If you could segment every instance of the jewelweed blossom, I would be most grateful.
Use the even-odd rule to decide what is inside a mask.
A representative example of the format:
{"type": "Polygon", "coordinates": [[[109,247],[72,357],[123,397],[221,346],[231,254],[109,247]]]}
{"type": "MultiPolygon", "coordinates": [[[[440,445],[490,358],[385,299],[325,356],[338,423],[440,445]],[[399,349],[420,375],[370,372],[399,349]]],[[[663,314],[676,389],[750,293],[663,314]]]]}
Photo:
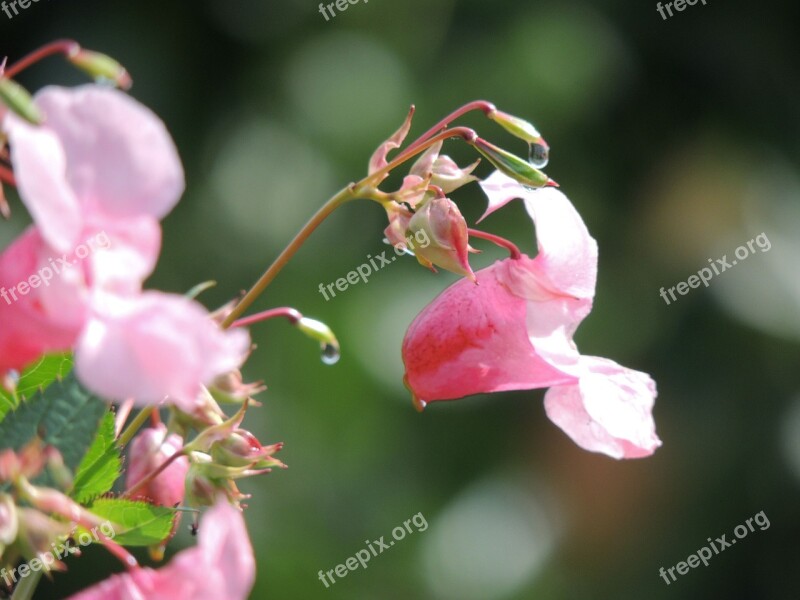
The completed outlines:
{"type": "Polygon", "coordinates": [[[497,171],[481,184],[489,199],[489,214],[515,198],[522,198],[536,228],[539,251],[533,260],[525,255],[500,261],[476,274],[479,286],[462,279],[446,290],[421,312],[408,329],[402,348],[406,371],[406,381],[413,394],[423,403],[460,398],[468,395],[500,391],[551,388],[545,395],[546,414],[581,447],[617,458],[633,458],[649,455],[660,445],[651,413],[656,394],[655,384],[647,374],[627,369],[609,360],[581,355],[572,338],[578,326],[591,310],[597,276],[597,245],[567,197],[555,188],[531,190],[497,171]]]}

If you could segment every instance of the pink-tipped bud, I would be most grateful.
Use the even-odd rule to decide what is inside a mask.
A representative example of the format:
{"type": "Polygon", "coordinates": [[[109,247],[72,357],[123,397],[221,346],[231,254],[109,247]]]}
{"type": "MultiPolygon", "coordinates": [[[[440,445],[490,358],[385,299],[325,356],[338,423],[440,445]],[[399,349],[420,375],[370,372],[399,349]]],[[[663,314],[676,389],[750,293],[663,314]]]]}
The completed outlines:
{"type": "Polygon", "coordinates": [[[465,220],[455,203],[446,197],[435,197],[419,208],[409,222],[408,231],[418,239],[425,238],[428,243],[416,245],[414,252],[419,262],[428,267],[435,265],[475,281],[475,276],[468,262],[468,228],[465,220]]]}
{"type": "MultiPolygon", "coordinates": [[[[126,477],[126,484],[129,489],[137,484],[183,447],[183,440],[176,434],[167,435],[167,428],[161,423],[154,427],[143,430],[131,443],[129,454],[131,458],[126,477]]],[[[185,455],[174,461],[154,478],[136,490],[131,498],[144,499],[158,505],[172,507],[184,501],[186,475],[189,469],[189,461],[185,455]]]]}
{"type": "Polygon", "coordinates": [[[261,469],[275,467],[286,467],[281,461],[273,457],[273,454],[281,449],[284,444],[280,443],[264,447],[253,434],[245,430],[238,430],[229,437],[214,443],[211,448],[211,455],[215,463],[221,465],[237,467],[247,466],[252,469],[261,469]]]}

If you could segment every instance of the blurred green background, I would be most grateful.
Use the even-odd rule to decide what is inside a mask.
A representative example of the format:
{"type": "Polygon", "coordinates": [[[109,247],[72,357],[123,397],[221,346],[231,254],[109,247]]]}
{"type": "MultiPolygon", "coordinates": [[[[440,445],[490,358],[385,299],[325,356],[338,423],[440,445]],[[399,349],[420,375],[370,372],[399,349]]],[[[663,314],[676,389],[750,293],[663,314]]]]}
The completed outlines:
{"type": "MultiPolygon", "coordinates": [[[[179,293],[208,278],[220,283],[202,298],[212,308],[251,284],[318,206],[341,186],[364,175],[371,150],[398,127],[410,103],[416,104],[415,134],[463,102],[482,97],[537,124],[553,149],[548,173],[572,199],[601,247],[595,310],[578,331],[579,349],[651,373],[660,387],[654,415],[664,446],[648,459],[623,463],[578,449],[543,413],[543,391],[499,394],[434,405],[417,415],[402,385],[401,340],[408,323],[454,276],[428,273],[411,259],[397,262],[327,302],[318,291],[319,283],[330,283],[382,250],[383,211],[367,202],[348,205],[323,225],[258,303],[258,309],[288,304],[333,326],[343,346],[343,359],[333,368],[321,364],[316,347],[282,322],[264,323],[252,332],[258,345],[245,374],[270,386],[248,422],[263,442],[285,441],[281,457],[291,467],[243,485],[253,495],[247,517],[259,566],[254,598],[522,600],[526,599],[799,598],[800,526],[800,203],[800,10],[795,2],[708,1],[662,21],[653,2],[594,1],[420,0],[359,2],[326,23],[313,0],[38,2],[10,21],[0,12],[0,52],[13,60],[46,42],[66,36],[120,59],[135,77],[131,93],[165,119],[180,149],[189,182],[184,200],[164,222],[165,247],[151,286],[179,293]],[[316,572],[328,570],[421,511],[428,525],[326,590],[316,572]],[[658,294],[764,231],[772,245],[668,306],[658,294]],[[771,523],[667,587],[658,568],[669,568],[762,510],[771,523]]],[[[37,598],[60,598],[118,568],[104,553],[93,550],[40,590],[37,598]]],[[[488,218],[486,227],[535,252],[533,229],[519,202],[488,218]]],[[[19,78],[29,88],[83,81],[61,61],[52,58],[19,78]]],[[[480,115],[464,119],[485,137],[520,153],[525,148],[480,115]]],[[[472,223],[486,204],[473,184],[453,196],[472,223]]],[[[0,244],[4,246],[26,225],[24,212],[13,196],[14,218],[0,227],[0,244]]],[[[480,241],[473,267],[486,266],[503,254],[480,241]]],[[[452,141],[445,149],[463,164],[474,157],[464,146],[452,141]]],[[[176,547],[192,540],[183,532],[176,547]]]]}

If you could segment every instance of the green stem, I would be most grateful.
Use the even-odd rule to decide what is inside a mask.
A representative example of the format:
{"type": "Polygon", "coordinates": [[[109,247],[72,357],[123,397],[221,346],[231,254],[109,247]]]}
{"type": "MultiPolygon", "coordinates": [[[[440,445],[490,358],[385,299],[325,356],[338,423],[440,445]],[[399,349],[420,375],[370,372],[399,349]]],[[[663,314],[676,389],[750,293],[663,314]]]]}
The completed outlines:
{"type": "Polygon", "coordinates": [[[127,445],[139,430],[147,421],[152,413],[156,408],[155,406],[151,406],[142,409],[127,428],[123,432],[119,437],[117,441],[118,445],[122,448],[127,445]]]}
{"type": "Polygon", "coordinates": [[[35,591],[42,576],[42,570],[32,571],[29,576],[21,579],[14,592],[10,600],[30,600],[33,598],[35,591]]]}
{"type": "Polygon", "coordinates": [[[464,127],[457,127],[440,133],[411,149],[407,149],[378,171],[369,175],[357,183],[349,185],[331,198],[316,212],[295,237],[226,317],[220,326],[224,329],[230,328],[266,289],[320,224],[338,208],[347,202],[359,198],[369,199],[385,205],[386,201],[382,194],[374,186],[375,182],[379,182],[392,170],[438,142],[449,138],[460,137],[472,145],[478,135],[471,129],[464,127]]]}
{"type": "Polygon", "coordinates": [[[356,198],[357,186],[352,185],[343,189],[327,201],[310,219],[285,249],[281,253],[259,279],[226,317],[222,324],[223,329],[230,327],[253,303],[263,292],[309,237],[325,219],[340,206],[347,202],[356,198]]]}

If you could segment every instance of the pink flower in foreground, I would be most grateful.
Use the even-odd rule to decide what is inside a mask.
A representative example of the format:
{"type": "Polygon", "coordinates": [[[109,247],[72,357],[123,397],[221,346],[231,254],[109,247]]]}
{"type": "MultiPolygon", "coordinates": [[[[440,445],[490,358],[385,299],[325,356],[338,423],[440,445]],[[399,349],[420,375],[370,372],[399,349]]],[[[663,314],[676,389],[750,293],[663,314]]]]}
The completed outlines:
{"type": "Polygon", "coordinates": [[[43,126],[33,126],[8,111],[0,127],[7,135],[12,149],[11,159],[18,185],[20,196],[49,245],[63,253],[76,245],[88,219],[95,222],[125,219],[147,215],[158,220],[167,215],[180,198],[184,188],[183,170],[174,144],[162,121],[148,109],[120,91],[95,85],[85,85],[75,88],[47,87],[35,95],[35,104],[45,116],[43,126]]]}
{"type": "Polygon", "coordinates": [[[539,252],[533,260],[526,256],[500,261],[476,274],[479,286],[462,279],[446,290],[419,314],[407,331],[403,346],[407,385],[422,402],[456,399],[471,394],[550,387],[544,398],[547,415],[581,447],[617,458],[631,458],[649,455],[660,445],[651,413],[656,393],[655,384],[647,374],[627,369],[607,359],[580,355],[572,339],[576,328],[591,310],[596,280],[597,248],[580,217],[566,197],[555,188],[531,191],[497,172],[482,184],[490,200],[489,213],[514,198],[521,198],[536,225],[539,252]]]}
{"type": "Polygon", "coordinates": [[[74,259],[74,252],[62,254],[56,251],[46,243],[37,227],[30,227],[22,235],[0,254],[0,373],[10,369],[19,370],[45,353],[67,350],[73,346],[89,315],[91,301],[99,290],[121,293],[138,293],[144,279],[154,268],[160,247],[160,227],[151,217],[139,217],[123,222],[106,223],[102,231],[90,227],[83,230],[81,241],[93,241],[97,246],[82,260],[74,259]]]}
{"type": "Polygon", "coordinates": [[[198,546],[179,552],[166,567],[157,570],[149,568],[136,568],[114,576],[73,596],[68,600],[220,600],[246,600],[255,581],[255,561],[243,518],[240,512],[221,498],[205,515],[200,524],[198,546]]]}
{"type": "Polygon", "coordinates": [[[249,349],[249,334],[241,329],[222,331],[199,303],[180,296],[150,291],[134,297],[103,296],[93,303],[93,312],[76,345],[76,371],[81,380],[91,389],[108,399],[117,400],[134,397],[139,405],[159,403],[169,396],[169,402],[190,414],[196,408],[202,385],[227,372],[238,368],[244,360],[249,349]]]}

